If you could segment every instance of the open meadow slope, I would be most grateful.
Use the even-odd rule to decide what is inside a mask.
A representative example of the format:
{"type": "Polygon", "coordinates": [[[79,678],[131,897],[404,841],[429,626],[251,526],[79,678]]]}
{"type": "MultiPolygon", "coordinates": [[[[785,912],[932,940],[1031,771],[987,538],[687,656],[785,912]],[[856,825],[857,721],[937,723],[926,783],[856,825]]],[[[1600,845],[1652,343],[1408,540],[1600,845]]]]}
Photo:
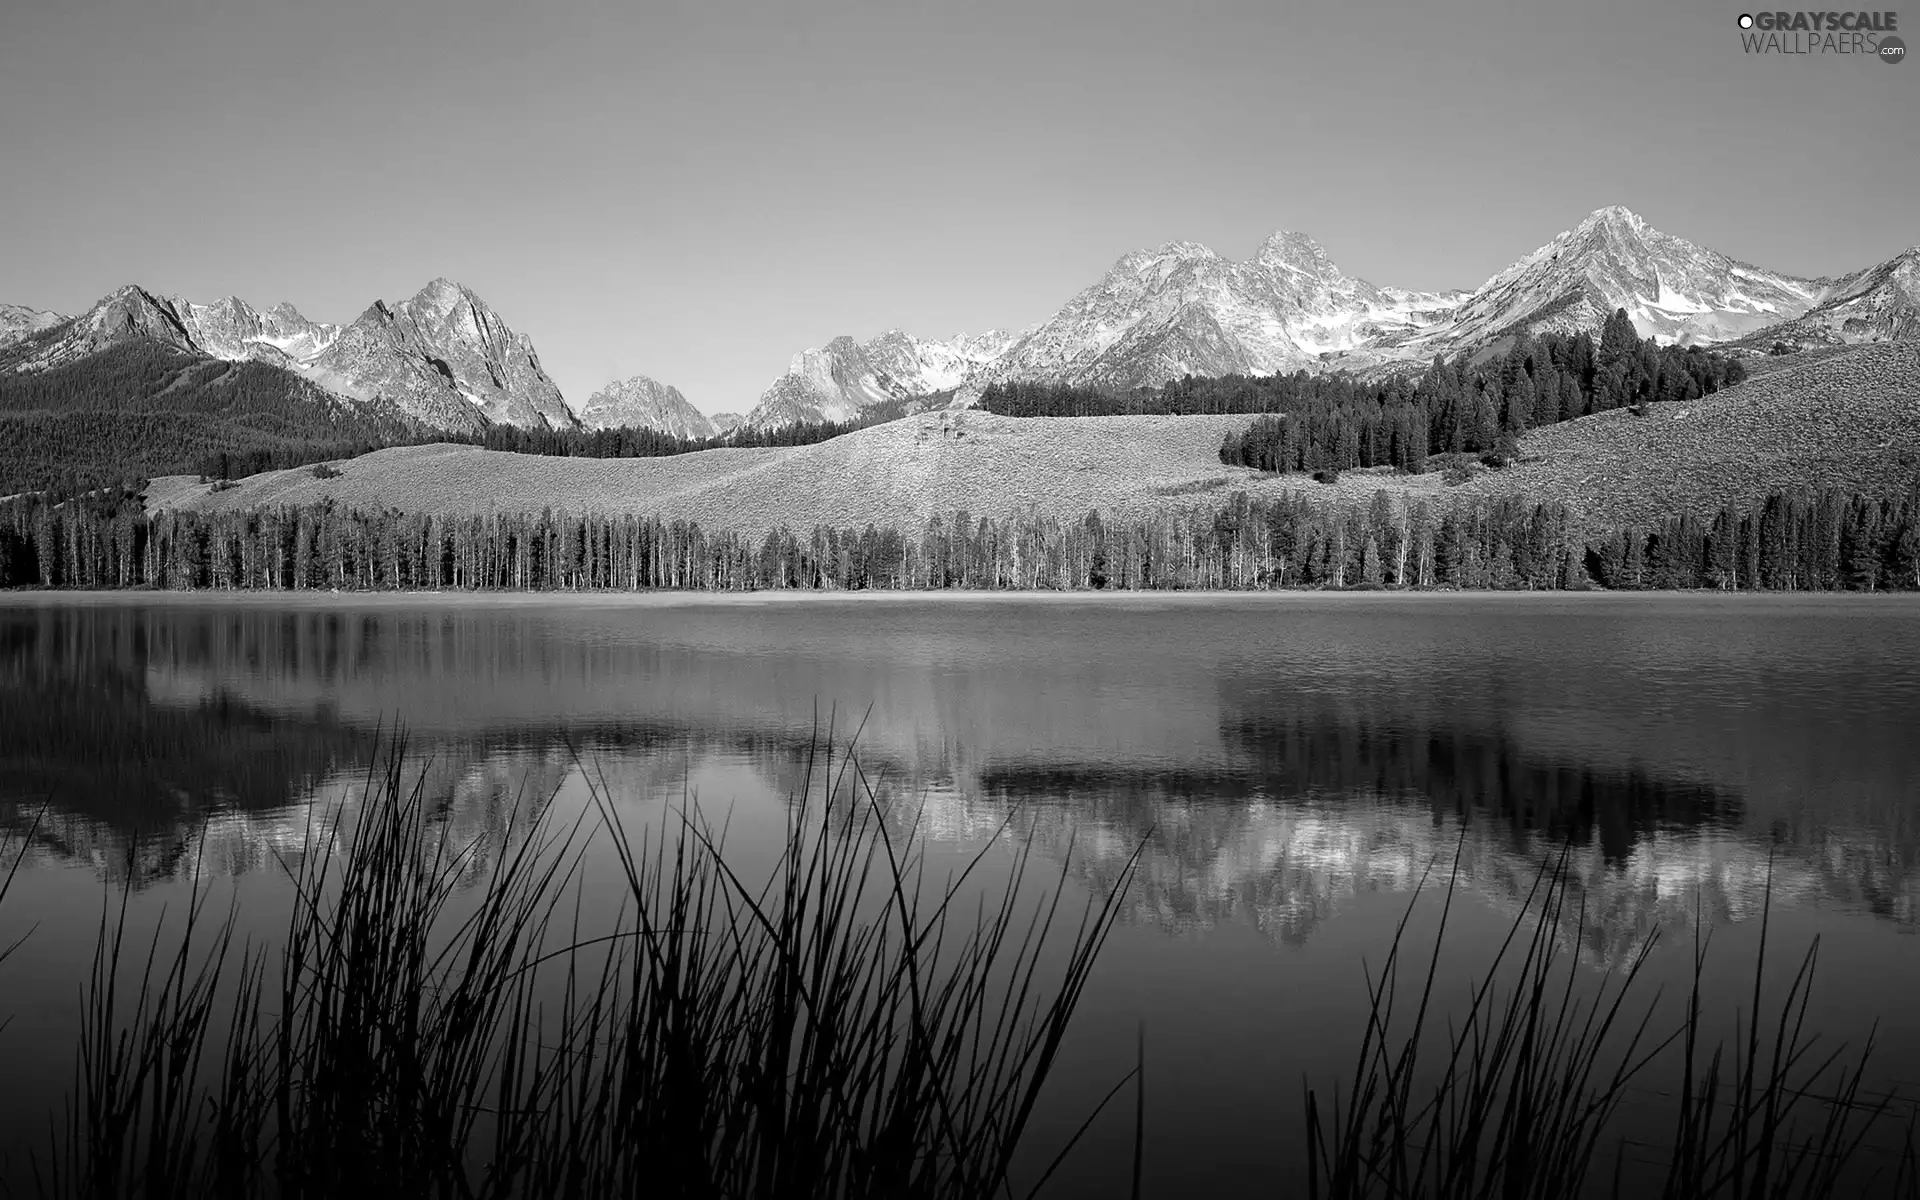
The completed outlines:
{"type": "Polygon", "coordinates": [[[722,449],[661,458],[599,459],[526,456],[453,445],[396,448],[337,463],[338,477],[318,479],[310,468],[263,473],[219,492],[185,475],[154,480],[147,495],[150,509],[225,510],[333,499],[347,508],[469,513],[538,511],[545,508],[652,514],[756,533],[779,527],[919,525],[934,513],[1002,517],[1034,509],[1062,520],[1078,519],[1094,508],[1127,519],[1170,508],[1213,507],[1235,492],[1271,495],[1292,491],[1363,503],[1381,488],[1414,498],[1474,494],[1561,500],[1596,524],[1641,523],[1678,510],[1704,511],[1783,489],[1832,487],[1886,495],[1920,481],[1920,343],[1865,345],[1788,364],[1700,401],[1653,405],[1643,417],[1619,409],[1528,433],[1519,463],[1448,484],[1441,472],[1396,477],[1383,469],[1349,472],[1332,485],[1220,464],[1221,438],[1253,420],[1248,416],[1008,418],[971,410],[937,410],[796,448],[722,449]]]}
{"type": "Polygon", "coordinates": [[[969,410],[942,410],[871,427],[821,443],[793,448],[711,450],[663,458],[599,459],[524,456],[446,444],[385,450],[336,464],[339,477],[318,479],[309,468],[263,473],[218,493],[191,477],[156,478],[148,491],[149,508],[212,511],[315,502],[329,496],[348,508],[470,513],[538,511],[545,507],[691,518],[704,527],[763,531],[778,527],[912,525],[961,508],[976,516],[1004,516],[1037,508],[1062,520],[1083,518],[1090,509],[1136,515],[1218,494],[1225,477],[1252,480],[1256,472],[1222,467],[1217,454],[1225,432],[1245,426],[1248,417],[1006,418],[969,410]]]}

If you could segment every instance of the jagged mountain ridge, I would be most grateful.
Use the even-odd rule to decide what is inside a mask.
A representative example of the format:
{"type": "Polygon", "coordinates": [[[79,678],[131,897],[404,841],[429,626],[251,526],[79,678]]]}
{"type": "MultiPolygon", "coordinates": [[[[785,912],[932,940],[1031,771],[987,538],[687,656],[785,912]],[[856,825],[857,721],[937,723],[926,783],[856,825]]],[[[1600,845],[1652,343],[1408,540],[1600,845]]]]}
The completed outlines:
{"type": "MultiPolygon", "coordinates": [[[[1125,388],[1156,385],[1186,375],[1262,374],[1293,370],[1398,370],[1487,345],[1520,329],[1597,332],[1609,313],[1624,307],[1642,336],[1695,344],[1768,345],[1776,333],[1797,344],[1920,337],[1920,249],[1839,278],[1803,277],[1756,267],[1655,229],[1629,209],[1611,205],[1594,213],[1470,291],[1420,292],[1377,285],[1343,274],[1315,239],[1289,230],[1271,235],[1248,260],[1235,262],[1196,242],[1176,242],[1123,255],[1103,277],[1040,324],[966,353],[961,378],[943,374],[941,387],[920,386],[917,395],[956,387],[955,404],[968,404],[989,381],[1029,380],[1125,388]]],[[[955,343],[924,342],[895,331],[864,345],[844,337],[795,357],[792,367],[764,393],[745,424],[767,427],[799,420],[844,420],[862,407],[914,393],[922,378],[911,369],[888,372],[875,365],[877,343],[914,346],[921,357],[955,343]]]]}
{"type": "Polygon", "coordinates": [[[261,313],[234,296],[204,306],[175,296],[169,303],[198,348],[209,355],[232,361],[262,361],[285,367],[296,367],[310,362],[339,338],[342,327],[310,321],[285,302],[261,313]]]}
{"type": "Polygon", "coordinates": [[[233,296],[210,305],[161,297],[134,284],[122,287],[74,318],[10,317],[8,326],[39,326],[8,340],[0,370],[39,372],[67,365],[116,345],[143,338],[216,360],[263,362],[294,371],[344,399],[389,404],[406,416],[452,432],[473,432],[495,421],[531,427],[576,428],[579,422],[541,366],[530,339],[514,331],[468,288],[440,278],[406,301],[390,306],[378,300],[347,327],[312,322],[287,303],[262,312],[233,296]]]}
{"type": "Polygon", "coordinates": [[[579,421],[584,428],[595,430],[623,427],[651,428],[675,437],[690,439],[712,438],[721,431],[715,422],[689,403],[678,389],[645,376],[612,382],[593,394],[578,411],[579,421]]]}

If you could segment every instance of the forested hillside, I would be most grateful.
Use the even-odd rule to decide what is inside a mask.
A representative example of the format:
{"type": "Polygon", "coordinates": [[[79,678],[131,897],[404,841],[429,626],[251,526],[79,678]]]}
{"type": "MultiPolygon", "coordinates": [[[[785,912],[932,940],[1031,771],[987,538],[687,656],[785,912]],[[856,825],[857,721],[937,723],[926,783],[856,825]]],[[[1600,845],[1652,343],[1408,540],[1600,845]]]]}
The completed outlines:
{"type": "Polygon", "coordinates": [[[760,538],[657,517],[546,512],[462,517],[344,510],[331,504],[213,513],[167,511],[149,520],[128,497],[96,496],[59,505],[25,497],[0,505],[0,585],[96,588],[641,590],[880,589],[1266,589],[1292,586],[1509,589],[1674,588],[1871,591],[1920,589],[1920,494],[1889,500],[1833,493],[1776,495],[1757,505],[1728,507],[1707,521],[1688,515],[1595,535],[1558,504],[1466,497],[1410,504],[1382,492],[1369,507],[1337,505],[1295,493],[1270,500],[1240,497],[1212,511],[1164,512],[1143,520],[972,517],[964,511],[933,517],[921,528],[775,530],[760,538]]]}
{"type": "Polygon", "coordinates": [[[1637,336],[1625,311],[1615,311],[1597,344],[1588,334],[1519,336],[1508,351],[1476,367],[1463,355],[1450,362],[1436,359],[1414,383],[1402,376],[1360,395],[1316,397],[1283,405],[1222,445],[1221,461],[1273,471],[1335,472],[1358,467],[1385,466],[1420,473],[1430,455],[1472,453],[1499,464],[1514,456],[1519,438],[1529,430],[1621,408],[1643,409],[1648,403],[1694,401],[1745,380],[1743,363],[1696,347],[1665,346],[1637,336]]]}
{"type": "Polygon", "coordinates": [[[261,363],[212,360],[148,340],[118,345],[71,364],[39,373],[0,374],[0,495],[50,489],[64,494],[119,483],[138,483],[157,475],[192,473],[227,478],[359,454],[378,447],[425,440],[425,430],[391,409],[342,401],[287,370],[261,363]]]}

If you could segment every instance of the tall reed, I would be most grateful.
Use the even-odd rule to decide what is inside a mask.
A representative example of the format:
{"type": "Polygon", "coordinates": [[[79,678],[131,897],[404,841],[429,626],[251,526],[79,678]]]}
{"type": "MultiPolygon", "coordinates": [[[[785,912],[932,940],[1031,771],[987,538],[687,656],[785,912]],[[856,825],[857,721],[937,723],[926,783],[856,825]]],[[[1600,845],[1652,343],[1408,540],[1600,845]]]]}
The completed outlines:
{"type": "Polygon", "coordinates": [[[1036,900],[1024,847],[991,886],[983,869],[1000,838],[937,883],[914,815],[892,810],[846,750],[836,757],[831,730],[817,736],[774,871],[752,884],[732,867],[719,832],[686,804],[660,830],[632,831],[600,777],[589,775],[591,804],[572,822],[519,817],[505,845],[454,844],[407,773],[404,743],[395,740],[368,771],[361,810],[310,827],[305,852],[286,866],[295,897],[285,936],[262,946],[242,940],[235,911],[215,921],[197,876],[171,952],[158,928],[142,950],[130,939],[125,895],[104,914],[85,998],[79,1064],[65,1119],[35,1164],[41,1194],[94,1197],[659,1195],[713,1197],[978,1197],[1012,1195],[1013,1160],[1134,865],[1111,893],[1066,910],[1066,866],[1036,900]],[[584,851],[596,836],[610,836],[623,899],[614,928],[591,934],[582,925],[584,851]]]}
{"type": "Polygon", "coordinates": [[[1762,991],[1772,899],[1769,874],[1749,1011],[1741,1018],[1730,1061],[1721,1045],[1707,1051],[1701,997],[1706,945],[1696,920],[1691,985],[1684,1014],[1674,1026],[1655,1028],[1658,992],[1640,1002],[1642,974],[1658,935],[1644,942],[1622,973],[1584,1000],[1576,995],[1577,965],[1562,949],[1588,931],[1584,901],[1574,901],[1566,849],[1546,862],[1458,1020],[1449,1019],[1443,1040],[1430,1023],[1442,946],[1458,881],[1457,855],[1411,1021],[1396,1026],[1394,1014],[1407,923],[1425,888],[1417,887],[1377,977],[1369,974],[1366,1024],[1347,1097],[1307,1089],[1308,1193],[1329,1200],[1420,1197],[1424,1200],[1544,1200],[1626,1193],[1627,1140],[1608,1140],[1628,1096],[1662,1095],[1638,1082],[1659,1064],[1680,1077],[1655,1125],[1672,1141],[1652,1148],[1664,1157],[1651,1181],[1664,1200],[1790,1198],[1868,1194],[1920,1197],[1911,1133],[1891,1175],[1862,1161],[1867,1132],[1891,1122],[1894,1096],[1869,1097],[1861,1085],[1872,1039],[1849,1067],[1839,1047],[1819,1057],[1805,1023],[1819,941],[1811,944],[1770,1017],[1762,991]],[[1497,988],[1501,968],[1513,968],[1513,983],[1497,988]]]}

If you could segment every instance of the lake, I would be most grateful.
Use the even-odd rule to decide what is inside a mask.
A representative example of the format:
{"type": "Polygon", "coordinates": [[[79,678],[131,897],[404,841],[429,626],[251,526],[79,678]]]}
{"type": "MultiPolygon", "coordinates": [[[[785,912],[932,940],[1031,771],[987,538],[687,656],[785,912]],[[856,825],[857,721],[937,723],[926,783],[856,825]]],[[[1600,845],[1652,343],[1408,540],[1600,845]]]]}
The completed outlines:
{"type": "MultiPolygon", "coordinates": [[[[243,918],[267,929],[285,901],[280,855],[299,845],[312,810],[351,795],[376,737],[399,722],[442,820],[482,838],[519,803],[581,808],[587,769],[642,823],[687,800],[734,815],[743,863],[767,853],[818,726],[859,727],[858,756],[892,793],[917,798],[929,842],[957,862],[1005,826],[1082,895],[1109,887],[1136,846],[1142,858],[1033,1135],[1036,1149],[1067,1136],[1144,1049],[1147,1194],[1275,1191],[1297,1170],[1303,1079],[1326,1085],[1350,1070],[1366,1002],[1363,962],[1377,967],[1415,888],[1460,873],[1439,1006],[1457,1006],[1549,856],[1563,846],[1586,916],[1566,933],[1590,981],[1613,979],[1659,929],[1646,969],[1652,981],[1684,990],[1696,931],[1712,934],[1705,980],[1717,1028],[1745,1004],[1770,887],[1770,973],[1787,973],[1817,935],[1821,954],[1808,1022],[1825,1045],[1875,1039],[1871,1088],[1920,1088],[1920,601],[1909,597],[1736,595],[1403,595],[1373,593],[1204,596],[357,597],[16,595],[0,599],[0,868],[46,805],[0,915],[0,944],[28,935],[0,972],[0,1050],[15,1071],[0,1116],[14,1135],[36,1134],[71,1077],[74,1000],[109,890],[127,883],[141,912],[181,903],[195,870],[243,897],[243,918]]],[[[1059,1178],[1063,1194],[1125,1194],[1134,1128],[1131,1098],[1095,1123],[1059,1178]]],[[[1431,944],[1438,902],[1416,906],[1411,945],[1431,944]]]]}

